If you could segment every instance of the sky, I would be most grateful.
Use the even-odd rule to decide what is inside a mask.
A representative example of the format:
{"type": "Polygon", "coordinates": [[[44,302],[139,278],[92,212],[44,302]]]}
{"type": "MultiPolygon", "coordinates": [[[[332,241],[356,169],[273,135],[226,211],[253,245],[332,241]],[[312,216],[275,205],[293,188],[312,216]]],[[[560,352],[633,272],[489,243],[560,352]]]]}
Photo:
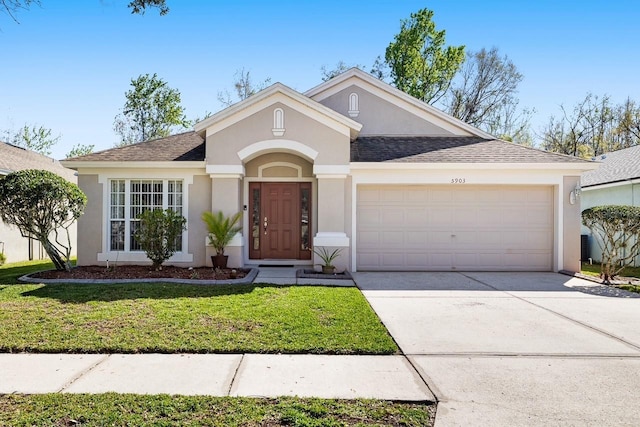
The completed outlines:
{"type": "Polygon", "coordinates": [[[321,66],[332,68],[339,61],[368,67],[382,54],[400,28],[400,22],[422,7],[432,9],[437,30],[445,29],[447,45],[465,45],[468,51],[494,47],[510,58],[524,76],[519,92],[520,105],[537,110],[532,121],[533,132],[539,131],[551,115],[560,115],[560,104],[571,107],[589,93],[610,95],[613,102],[621,102],[629,97],[640,102],[640,3],[636,0],[535,0],[467,0],[269,1],[166,0],[171,12],[162,17],[153,9],[142,16],[132,15],[126,6],[129,0],[41,0],[41,5],[18,13],[19,24],[0,12],[0,136],[5,129],[16,130],[26,124],[42,125],[61,137],[51,156],[62,159],[75,144],[94,144],[97,151],[110,148],[119,140],[112,123],[126,101],[124,94],[130,87],[131,79],[146,73],[155,74],[180,91],[188,119],[222,109],[217,97],[219,91],[232,90],[235,72],[243,67],[257,83],[267,78],[303,92],[321,83],[321,66]]]}

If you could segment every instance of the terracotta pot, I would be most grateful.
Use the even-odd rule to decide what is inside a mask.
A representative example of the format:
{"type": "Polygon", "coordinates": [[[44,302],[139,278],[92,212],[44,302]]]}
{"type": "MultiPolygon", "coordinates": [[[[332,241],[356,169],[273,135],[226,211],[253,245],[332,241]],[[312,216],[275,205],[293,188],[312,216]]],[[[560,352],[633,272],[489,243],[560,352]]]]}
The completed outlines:
{"type": "Polygon", "coordinates": [[[224,255],[213,255],[215,256],[211,256],[211,258],[212,264],[214,268],[219,268],[223,269],[227,268],[227,266],[228,256],[224,255]]]}

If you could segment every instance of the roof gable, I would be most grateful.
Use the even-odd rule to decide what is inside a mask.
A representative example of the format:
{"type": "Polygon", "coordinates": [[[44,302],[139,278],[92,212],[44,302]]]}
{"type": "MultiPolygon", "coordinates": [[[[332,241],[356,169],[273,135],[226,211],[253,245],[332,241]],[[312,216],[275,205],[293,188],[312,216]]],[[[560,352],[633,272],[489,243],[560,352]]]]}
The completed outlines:
{"type": "Polygon", "coordinates": [[[280,83],[276,83],[248,98],[229,107],[196,124],[193,129],[202,136],[215,133],[240,121],[276,103],[281,103],[306,115],[342,133],[348,133],[352,140],[356,138],[363,125],[338,113],[280,83]]]}
{"type": "Polygon", "coordinates": [[[319,102],[353,85],[357,86],[384,100],[388,101],[423,120],[441,128],[454,135],[461,136],[475,136],[488,139],[494,138],[493,136],[445,113],[432,106],[413,97],[357,68],[353,68],[309,90],[303,94],[319,102]]]}

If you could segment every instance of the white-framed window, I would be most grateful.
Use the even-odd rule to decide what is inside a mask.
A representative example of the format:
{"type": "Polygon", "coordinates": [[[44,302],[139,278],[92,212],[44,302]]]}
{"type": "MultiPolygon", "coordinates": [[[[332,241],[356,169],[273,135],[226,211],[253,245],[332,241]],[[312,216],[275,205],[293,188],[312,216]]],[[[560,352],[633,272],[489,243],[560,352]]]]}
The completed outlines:
{"type": "MultiPolygon", "coordinates": [[[[108,244],[108,250],[112,252],[120,251],[127,252],[142,251],[134,236],[139,223],[139,215],[146,210],[157,209],[171,209],[182,215],[183,211],[183,181],[178,179],[110,179],[109,239],[108,244]]],[[[182,252],[182,235],[176,241],[177,253],[182,252]]]]}

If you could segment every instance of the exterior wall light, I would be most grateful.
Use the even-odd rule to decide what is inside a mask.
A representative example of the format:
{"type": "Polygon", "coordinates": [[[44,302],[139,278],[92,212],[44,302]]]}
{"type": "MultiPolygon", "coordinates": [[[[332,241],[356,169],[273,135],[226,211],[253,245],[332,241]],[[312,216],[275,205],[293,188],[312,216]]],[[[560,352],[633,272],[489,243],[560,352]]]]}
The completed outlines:
{"type": "Polygon", "coordinates": [[[570,191],[569,198],[570,204],[575,204],[578,199],[579,199],[581,195],[581,190],[582,192],[579,182],[571,192],[570,191]]]}

